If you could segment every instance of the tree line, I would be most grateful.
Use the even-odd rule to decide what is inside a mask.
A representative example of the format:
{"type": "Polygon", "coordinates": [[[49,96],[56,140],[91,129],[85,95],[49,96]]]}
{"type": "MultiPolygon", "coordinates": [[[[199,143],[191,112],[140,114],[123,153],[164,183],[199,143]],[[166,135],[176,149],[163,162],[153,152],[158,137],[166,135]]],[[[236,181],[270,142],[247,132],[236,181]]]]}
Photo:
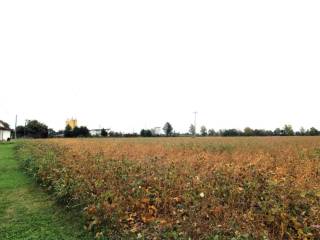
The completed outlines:
{"type": "Polygon", "coordinates": [[[88,128],[85,126],[76,127],[72,129],[70,125],[67,125],[64,131],[64,137],[90,137],[90,133],[88,128]]]}
{"type": "MultiPolygon", "coordinates": [[[[277,128],[273,130],[255,129],[248,127],[242,130],[238,129],[225,129],[215,130],[211,128],[207,130],[206,126],[201,126],[199,133],[196,132],[196,128],[192,123],[190,126],[188,132],[184,133],[175,132],[173,126],[167,121],[162,128],[163,133],[159,133],[159,129],[143,129],[138,133],[128,133],[113,131],[109,131],[105,129],[101,129],[101,137],[139,137],[137,136],[146,137],[158,137],[162,136],[166,137],[173,136],[171,137],[184,136],[220,136],[224,137],[235,136],[320,136],[320,131],[314,127],[307,129],[302,128],[298,131],[294,131],[291,125],[286,125],[281,128],[277,128]]],[[[47,125],[36,120],[30,120],[23,126],[21,125],[16,127],[16,133],[18,138],[36,138],[59,137],[65,137],[69,138],[76,137],[91,137],[89,129],[85,126],[76,127],[72,129],[68,124],[65,129],[57,132],[47,126],[47,125]]]]}
{"type": "MultiPolygon", "coordinates": [[[[309,129],[304,129],[303,127],[298,131],[294,131],[291,125],[286,125],[282,128],[276,128],[275,130],[255,129],[248,127],[242,130],[238,129],[221,129],[217,131],[213,129],[207,129],[204,125],[200,127],[200,133],[196,133],[196,127],[192,124],[191,124],[187,133],[181,133],[173,132],[173,129],[170,123],[166,123],[163,129],[165,136],[220,136],[224,137],[233,136],[320,136],[320,131],[314,127],[312,127],[309,129]],[[168,124],[170,127],[168,132],[167,128],[168,124]]],[[[140,136],[145,137],[160,136],[154,133],[153,129],[141,129],[140,136]]]]}
{"type": "MultiPolygon", "coordinates": [[[[320,135],[320,131],[314,127],[310,127],[312,128],[306,130],[302,127],[299,131],[294,131],[291,125],[284,125],[284,127],[282,128],[276,128],[275,130],[255,129],[248,127],[242,130],[236,129],[221,129],[217,132],[213,129],[206,130],[208,129],[204,126],[201,126],[200,131],[200,136],[255,136],[318,136],[320,135]]],[[[191,125],[189,131],[190,134],[195,134],[195,129],[193,125],[191,125]]]]}

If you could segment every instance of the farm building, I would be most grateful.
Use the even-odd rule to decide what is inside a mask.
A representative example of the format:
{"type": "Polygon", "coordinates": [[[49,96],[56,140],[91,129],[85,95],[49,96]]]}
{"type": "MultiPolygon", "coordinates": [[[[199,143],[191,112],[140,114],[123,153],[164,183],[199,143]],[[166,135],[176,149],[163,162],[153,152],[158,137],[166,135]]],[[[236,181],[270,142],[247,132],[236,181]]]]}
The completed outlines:
{"type": "Polygon", "coordinates": [[[11,130],[8,125],[9,124],[7,124],[4,122],[0,120],[0,141],[9,141],[11,138],[11,130]]]}
{"type": "MultiPolygon", "coordinates": [[[[102,136],[102,129],[92,129],[90,130],[89,131],[91,136],[95,136],[98,137],[102,136]]],[[[108,132],[110,129],[104,129],[108,132]]]]}
{"type": "Polygon", "coordinates": [[[76,119],[70,118],[72,119],[67,119],[66,124],[67,126],[68,124],[71,128],[72,129],[73,129],[78,126],[77,121],[76,119]]]}

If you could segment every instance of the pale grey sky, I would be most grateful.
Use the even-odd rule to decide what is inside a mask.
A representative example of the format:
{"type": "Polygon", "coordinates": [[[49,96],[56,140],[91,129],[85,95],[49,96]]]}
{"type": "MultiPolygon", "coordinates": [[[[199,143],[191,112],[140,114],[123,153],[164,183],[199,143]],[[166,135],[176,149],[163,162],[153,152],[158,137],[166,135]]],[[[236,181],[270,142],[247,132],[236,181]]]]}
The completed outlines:
{"type": "Polygon", "coordinates": [[[193,111],[198,111],[198,124],[213,128],[242,128],[246,127],[274,129],[290,122],[295,128],[315,126],[320,129],[319,95],[320,67],[320,2],[287,0],[247,1],[232,0],[228,1],[150,1],[66,1],[14,1],[0,1],[0,118],[13,125],[15,114],[19,116],[19,124],[23,124],[24,119],[37,119],[56,129],[63,129],[66,118],[76,117],[81,125],[86,125],[90,128],[107,127],[117,130],[131,131],[163,125],[168,120],[177,131],[187,131],[193,120],[193,111]]]}

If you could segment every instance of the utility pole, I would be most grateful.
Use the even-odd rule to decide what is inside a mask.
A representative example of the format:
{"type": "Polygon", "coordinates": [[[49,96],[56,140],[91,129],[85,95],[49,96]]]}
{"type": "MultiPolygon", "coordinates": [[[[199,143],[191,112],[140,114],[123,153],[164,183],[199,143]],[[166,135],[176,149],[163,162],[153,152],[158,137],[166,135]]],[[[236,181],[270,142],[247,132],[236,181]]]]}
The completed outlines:
{"type": "Polygon", "coordinates": [[[28,120],[26,118],[25,120],[24,133],[24,139],[26,136],[26,127],[28,120]]]}
{"type": "Polygon", "coordinates": [[[16,113],[15,124],[15,139],[17,139],[17,132],[16,134],[17,126],[17,115],[16,113]]]}
{"type": "Polygon", "coordinates": [[[194,115],[195,115],[194,118],[194,129],[195,127],[194,132],[194,137],[196,137],[196,119],[197,113],[195,110],[194,115]]]}

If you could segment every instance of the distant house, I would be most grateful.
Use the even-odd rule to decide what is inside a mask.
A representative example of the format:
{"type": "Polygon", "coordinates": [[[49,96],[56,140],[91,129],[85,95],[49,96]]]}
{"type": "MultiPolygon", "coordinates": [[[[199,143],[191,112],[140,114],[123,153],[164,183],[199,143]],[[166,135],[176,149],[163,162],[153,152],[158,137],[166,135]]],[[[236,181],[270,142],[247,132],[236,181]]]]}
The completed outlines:
{"type": "Polygon", "coordinates": [[[102,129],[92,129],[90,130],[89,131],[91,136],[101,136],[102,129]]]}
{"type": "Polygon", "coordinates": [[[0,120],[0,141],[9,141],[11,138],[11,130],[8,125],[9,124],[7,124],[4,122],[0,120]]]}
{"type": "MultiPolygon", "coordinates": [[[[102,129],[92,129],[90,130],[89,131],[90,135],[93,136],[99,137],[102,136],[102,129]]],[[[104,129],[108,132],[110,129],[104,129]]]]}
{"type": "Polygon", "coordinates": [[[157,136],[157,135],[161,135],[161,128],[159,127],[155,127],[151,129],[152,135],[157,136]]]}

